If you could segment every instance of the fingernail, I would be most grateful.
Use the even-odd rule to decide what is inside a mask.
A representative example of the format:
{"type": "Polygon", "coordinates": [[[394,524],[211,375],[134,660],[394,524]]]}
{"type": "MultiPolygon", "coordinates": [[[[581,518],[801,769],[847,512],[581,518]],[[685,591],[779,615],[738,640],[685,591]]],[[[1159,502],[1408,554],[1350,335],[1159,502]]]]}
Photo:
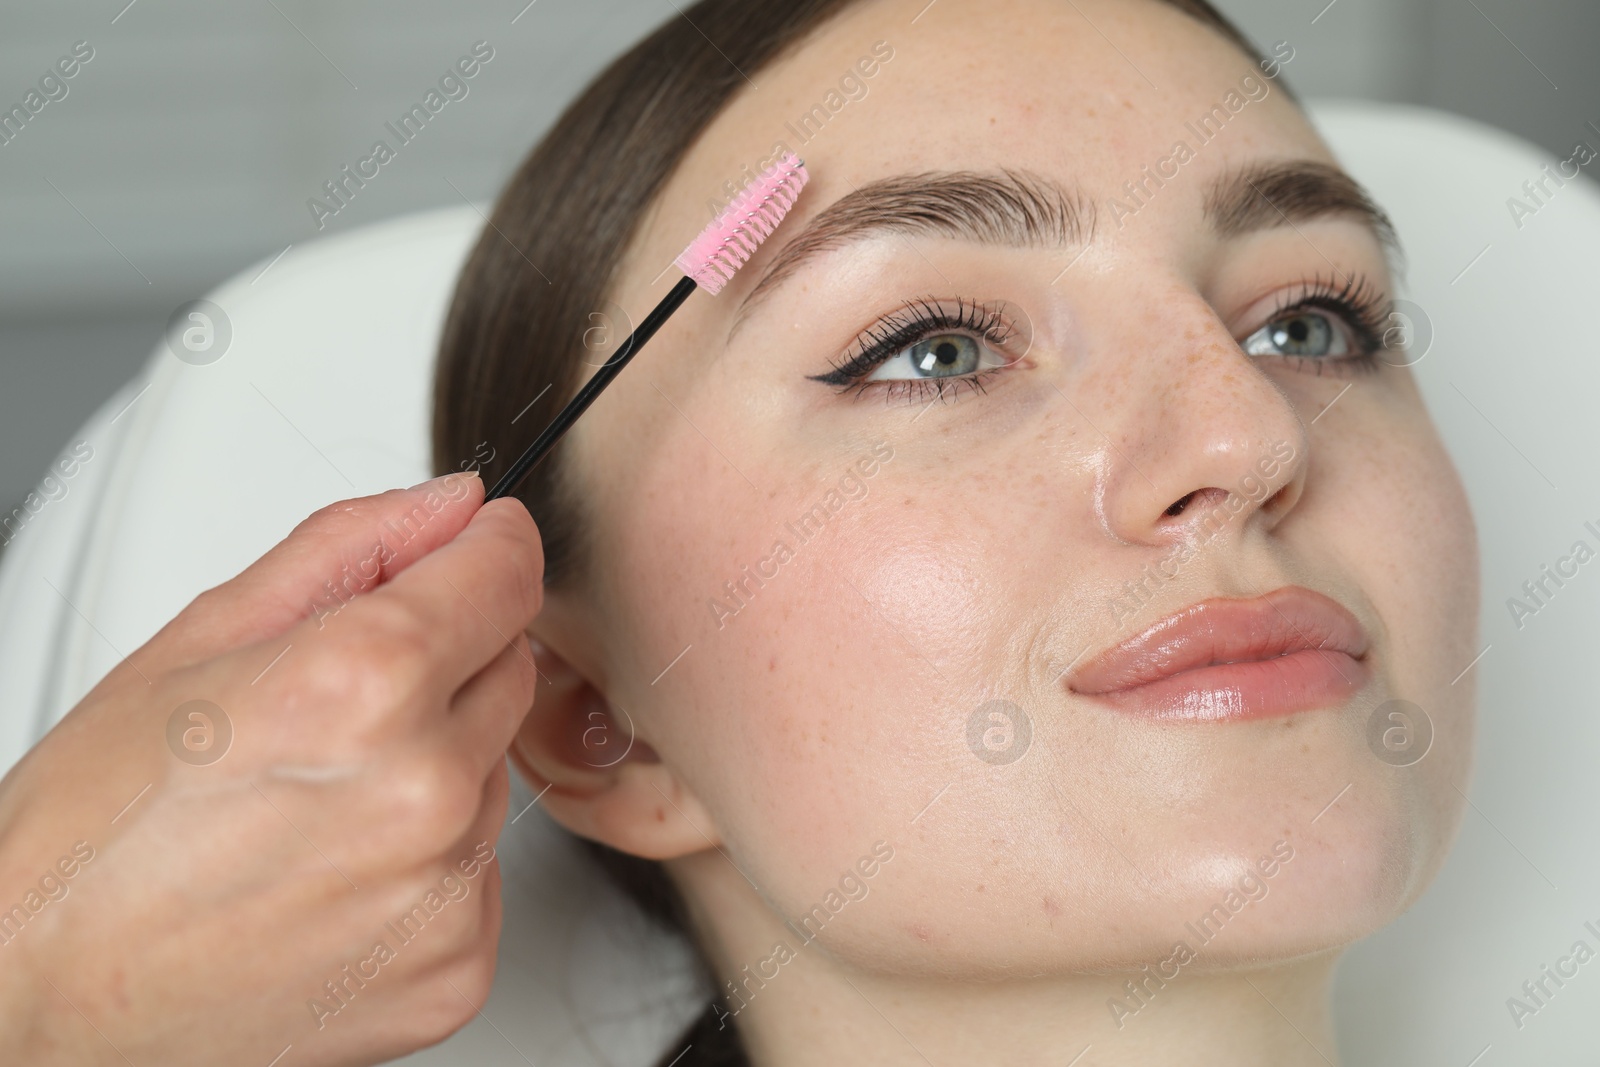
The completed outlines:
{"type": "Polygon", "coordinates": [[[463,477],[480,478],[479,471],[475,470],[460,472],[454,472],[433,478],[408,487],[408,492],[432,487],[445,488],[450,484],[452,479],[463,477]]]}

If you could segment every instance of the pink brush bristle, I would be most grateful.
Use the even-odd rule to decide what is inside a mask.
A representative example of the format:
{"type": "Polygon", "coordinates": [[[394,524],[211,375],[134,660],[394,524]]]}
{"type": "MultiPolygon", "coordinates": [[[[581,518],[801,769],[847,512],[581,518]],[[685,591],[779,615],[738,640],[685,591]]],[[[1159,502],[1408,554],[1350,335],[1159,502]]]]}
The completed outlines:
{"type": "Polygon", "coordinates": [[[719,292],[778,226],[792,206],[809,177],[804,163],[792,153],[783,157],[734,198],[727,207],[675,260],[676,265],[702,288],[713,295],[719,292]]]}

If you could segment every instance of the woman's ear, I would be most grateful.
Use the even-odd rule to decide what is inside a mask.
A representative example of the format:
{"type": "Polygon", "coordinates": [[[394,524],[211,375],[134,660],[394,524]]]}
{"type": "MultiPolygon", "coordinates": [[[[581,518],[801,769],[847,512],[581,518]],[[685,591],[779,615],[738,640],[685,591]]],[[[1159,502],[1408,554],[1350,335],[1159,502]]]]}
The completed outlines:
{"type": "Polygon", "coordinates": [[[637,733],[631,715],[613,706],[566,658],[530,633],[530,642],[539,674],[534,704],[512,744],[510,758],[552,817],[572,832],[630,854],[653,860],[671,859],[720,845],[719,835],[707,811],[676,774],[637,733]]]}

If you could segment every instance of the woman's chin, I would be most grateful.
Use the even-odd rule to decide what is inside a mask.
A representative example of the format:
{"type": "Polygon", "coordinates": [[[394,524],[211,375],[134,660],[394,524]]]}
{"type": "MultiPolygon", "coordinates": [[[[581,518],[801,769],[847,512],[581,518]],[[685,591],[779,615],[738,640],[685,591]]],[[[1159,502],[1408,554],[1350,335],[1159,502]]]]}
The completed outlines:
{"type": "Polygon", "coordinates": [[[1449,828],[1435,827],[1423,813],[1428,808],[1376,787],[1361,795],[1352,787],[1314,821],[1278,834],[1273,847],[1256,847],[1255,839],[1228,852],[1225,842],[1212,841],[1210,855],[1227,857],[1210,863],[1217,876],[1200,881],[1177,900],[1162,903],[1168,926],[1177,923],[1179,938],[1188,938],[1200,970],[1293,959],[1344,946],[1370,935],[1402,914],[1422,893],[1438,869],[1448,844],[1449,828]]]}
{"type": "Polygon", "coordinates": [[[1278,823],[1229,824],[1137,844],[1125,840],[1121,860],[1089,870],[1086,855],[1058,852],[1050,859],[1048,843],[1013,840],[1010,863],[965,863],[948,854],[918,856],[916,849],[903,849],[898,870],[823,935],[832,955],[868,971],[918,977],[986,981],[1166,968],[1198,973],[1296,960],[1343,947],[1378,930],[1404,912],[1425,889],[1443,858],[1451,828],[1417,821],[1416,807],[1374,788],[1359,796],[1354,788],[1314,822],[1288,832],[1278,823]]]}

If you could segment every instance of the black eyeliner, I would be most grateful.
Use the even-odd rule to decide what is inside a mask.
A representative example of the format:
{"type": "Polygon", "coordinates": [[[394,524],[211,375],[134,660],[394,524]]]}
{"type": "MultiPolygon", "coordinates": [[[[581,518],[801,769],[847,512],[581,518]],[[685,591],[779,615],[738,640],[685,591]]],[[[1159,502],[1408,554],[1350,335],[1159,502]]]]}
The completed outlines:
{"type": "Polygon", "coordinates": [[[921,298],[906,302],[898,311],[886,316],[863,332],[857,343],[864,341],[861,351],[836,364],[833,371],[824,374],[807,376],[811,380],[842,387],[858,384],[861,378],[909,346],[944,331],[965,330],[996,344],[1004,343],[1008,323],[1000,311],[957,297],[954,314],[945,308],[937,298],[921,298]]]}

